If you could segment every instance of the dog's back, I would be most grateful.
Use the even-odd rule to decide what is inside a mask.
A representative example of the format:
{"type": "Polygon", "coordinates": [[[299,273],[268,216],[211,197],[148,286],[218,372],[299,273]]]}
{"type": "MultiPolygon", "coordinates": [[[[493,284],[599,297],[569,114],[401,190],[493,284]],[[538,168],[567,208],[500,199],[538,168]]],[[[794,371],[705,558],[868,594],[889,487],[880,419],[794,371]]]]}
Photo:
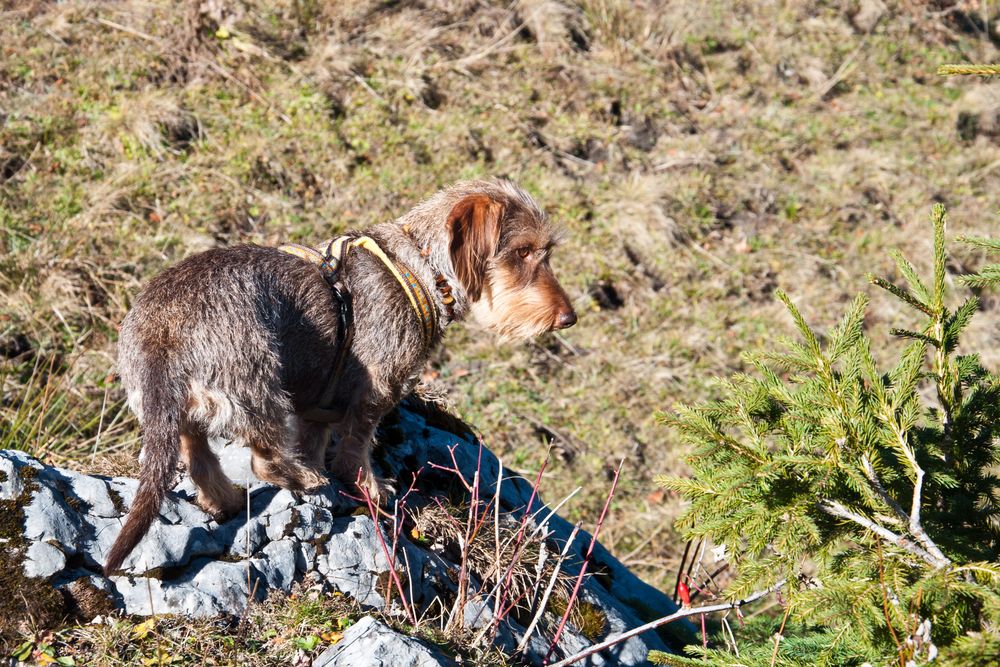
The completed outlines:
{"type": "Polygon", "coordinates": [[[129,404],[143,425],[143,463],[139,490],[123,530],[107,558],[107,571],[117,570],[156,517],[175,470],[184,434],[201,441],[206,436],[258,432],[261,423],[279,423],[300,404],[309,404],[316,396],[304,395],[289,396],[287,386],[321,390],[327,368],[301,359],[329,359],[335,350],[338,323],[329,288],[315,267],[274,249],[248,245],[212,250],[187,258],[150,281],[122,323],[119,341],[119,370],[129,404]]]}

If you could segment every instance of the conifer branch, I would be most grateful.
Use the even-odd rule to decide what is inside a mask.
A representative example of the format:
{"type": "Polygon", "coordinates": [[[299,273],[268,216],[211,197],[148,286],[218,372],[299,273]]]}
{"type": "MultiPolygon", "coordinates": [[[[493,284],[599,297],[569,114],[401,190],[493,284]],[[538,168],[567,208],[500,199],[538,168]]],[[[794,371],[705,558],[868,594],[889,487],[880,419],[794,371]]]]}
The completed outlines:
{"type": "Polygon", "coordinates": [[[677,620],[683,618],[739,608],[781,589],[787,583],[787,579],[782,579],[768,588],[755,592],[740,600],[697,607],[683,608],[674,613],[650,622],[619,635],[610,638],[599,644],[594,645],[549,666],[550,667],[567,667],[589,656],[609,648],[640,634],[677,620]]]}
{"type": "Polygon", "coordinates": [[[933,566],[938,567],[943,566],[936,557],[904,536],[895,533],[875,523],[866,517],[851,511],[844,505],[836,501],[825,499],[820,501],[819,505],[822,510],[834,516],[848,520],[861,526],[874,533],[885,541],[903,549],[933,566]]]}
{"type": "Polygon", "coordinates": [[[926,314],[930,316],[934,314],[931,308],[907,290],[898,286],[891,282],[882,278],[868,273],[868,278],[869,282],[885,290],[926,314]]]}
{"type": "MultiPolygon", "coordinates": [[[[922,527],[920,516],[923,483],[925,472],[918,462],[914,451],[907,440],[905,431],[896,418],[895,411],[887,403],[882,404],[882,416],[895,436],[898,451],[903,455],[914,475],[914,486],[911,501],[911,508],[908,517],[896,501],[890,498],[891,502],[890,506],[907,522],[909,531],[913,538],[923,546],[923,558],[934,567],[938,568],[950,565],[951,561],[947,558],[922,527]]],[[[873,468],[870,474],[866,468],[865,475],[876,480],[873,468]]],[[[862,463],[871,466],[866,456],[862,463]]],[[[883,488],[881,493],[885,493],[885,497],[889,497],[883,488]]]]}
{"type": "Polygon", "coordinates": [[[861,459],[862,468],[865,475],[872,487],[883,501],[905,524],[909,524],[909,517],[902,507],[886,490],[878,477],[870,460],[867,455],[863,455],[861,459]]]}
{"type": "Polygon", "coordinates": [[[914,461],[914,468],[917,476],[914,487],[909,525],[909,532],[927,551],[929,555],[933,560],[928,562],[936,568],[947,567],[951,562],[937,546],[923,528],[920,519],[920,508],[924,475],[924,470],[914,461]]]}

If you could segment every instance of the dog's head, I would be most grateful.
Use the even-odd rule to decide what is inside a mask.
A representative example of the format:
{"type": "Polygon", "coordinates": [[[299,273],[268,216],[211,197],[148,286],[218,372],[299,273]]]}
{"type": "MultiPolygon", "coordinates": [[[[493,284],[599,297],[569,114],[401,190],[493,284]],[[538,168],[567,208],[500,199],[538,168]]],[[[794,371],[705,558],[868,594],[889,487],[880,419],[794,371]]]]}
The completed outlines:
{"type": "Polygon", "coordinates": [[[455,273],[467,294],[473,319],[506,339],[521,339],[574,325],[578,317],[548,263],[556,241],[553,231],[537,204],[523,191],[507,181],[481,182],[481,187],[469,190],[452,206],[447,222],[450,239],[450,254],[455,273]]]}

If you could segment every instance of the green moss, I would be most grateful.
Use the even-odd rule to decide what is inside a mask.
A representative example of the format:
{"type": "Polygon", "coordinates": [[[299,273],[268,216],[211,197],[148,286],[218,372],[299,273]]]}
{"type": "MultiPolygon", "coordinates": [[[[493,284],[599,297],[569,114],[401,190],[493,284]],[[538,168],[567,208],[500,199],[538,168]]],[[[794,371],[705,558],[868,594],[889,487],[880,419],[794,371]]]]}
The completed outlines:
{"type": "MultiPolygon", "coordinates": [[[[574,604],[568,620],[582,635],[592,642],[597,642],[607,633],[608,619],[604,611],[595,605],[584,600],[577,599],[574,604]]],[[[555,595],[549,598],[548,611],[557,616],[561,617],[565,612],[568,598],[560,595],[555,595]]]]}
{"type": "Polygon", "coordinates": [[[38,486],[34,480],[38,474],[38,469],[23,466],[17,473],[24,484],[23,492],[14,499],[0,501],[0,590],[12,594],[0,595],[0,618],[12,620],[0,624],[0,655],[8,655],[18,643],[23,633],[28,630],[53,628],[64,622],[67,617],[67,601],[63,593],[49,585],[45,579],[24,576],[23,561],[28,544],[24,538],[25,508],[38,486]]]}
{"type": "Polygon", "coordinates": [[[89,577],[82,577],[71,584],[68,589],[69,594],[74,606],[75,616],[85,620],[90,620],[97,616],[106,616],[114,612],[116,608],[111,596],[105,591],[95,585],[89,577]]]}
{"type": "Polygon", "coordinates": [[[114,488],[108,487],[108,493],[115,510],[120,514],[124,514],[127,512],[127,508],[121,494],[116,490],[114,488]]]}

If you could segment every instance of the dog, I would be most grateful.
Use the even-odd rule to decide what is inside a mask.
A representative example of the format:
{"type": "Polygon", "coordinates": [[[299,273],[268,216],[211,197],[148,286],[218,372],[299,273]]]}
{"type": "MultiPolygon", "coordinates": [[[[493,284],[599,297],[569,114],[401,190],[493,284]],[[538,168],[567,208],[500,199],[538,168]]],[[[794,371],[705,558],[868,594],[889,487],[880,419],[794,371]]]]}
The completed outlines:
{"type": "Polygon", "coordinates": [[[155,520],[181,457],[197,489],[197,504],[217,518],[234,515],[242,506],[242,494],[225,475],[208,443],[213,435],[237,439],[252,450],[252,469],[260,479],[290,490],[312,490],[327,483],[327,469],[347,484],[358,484],[377,502],[392,493],[391,485],[374,475],[371,459],[374,431],[383,416],[407,393],[449,324],[468,317],[505,339],[522,339],[574,325],[578,317],[548,262],[557,238],[546,216],[526,192],[507,180],[463,181],[438,192],[396,220],[310,248],[295,245],[272,248],[249,245],[210,250],[185,259],[149,281],[122,322],[119,341],[119,371],[129,405],[143,426],[140,482],[131,510],[106,559],[105,573],[116,573],[155,520]],[[338,445],[327,451],[334,434],[338,445]]]}

